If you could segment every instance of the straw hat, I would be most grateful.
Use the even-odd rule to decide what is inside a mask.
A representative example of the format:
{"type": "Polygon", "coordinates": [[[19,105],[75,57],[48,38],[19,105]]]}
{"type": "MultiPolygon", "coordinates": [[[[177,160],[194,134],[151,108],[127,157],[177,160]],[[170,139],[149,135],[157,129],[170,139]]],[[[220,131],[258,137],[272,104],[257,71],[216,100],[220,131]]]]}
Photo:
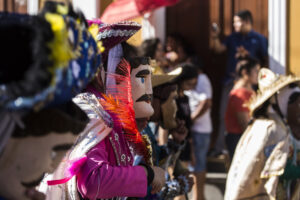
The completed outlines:
{"type": "Polygon", "coordinates": [[[175,78],[181,74],[182,70],[181,66],[172,71],[168,73],[164,73],[160,68],[156,67],[152,67],[152,77],[151,75],[152,86],[153,88],[157,86],[162,85],[166,83],[170,82],[175,79],[175,78]]]}
{"type": "Polygon", "coordinates": [[[283,88],[287,86],[292,83],[298,82],[300,81],[300,77],[297,77],[293,75],[288,75],[288,76],[276,74],[270,70],[265,68],[262,68],[259,73],[258,78],[258,86],[259,88],[257,92],[257,95],[250,99],[250,100],[247,104],[248,107],[251,115],[265,102],[277,92],[283,88]]]}

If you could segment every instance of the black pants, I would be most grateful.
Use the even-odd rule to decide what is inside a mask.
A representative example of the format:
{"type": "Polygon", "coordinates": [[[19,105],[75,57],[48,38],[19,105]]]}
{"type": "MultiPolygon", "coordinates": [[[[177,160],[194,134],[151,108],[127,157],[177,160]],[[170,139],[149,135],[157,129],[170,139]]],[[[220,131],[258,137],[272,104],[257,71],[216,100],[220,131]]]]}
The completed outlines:
{"type": "Polygon", "coordinates": [[[237,145],[240,139],[242,134],[238,134],[228,133],[226,136],[226,142],[227,148],[229,152],[230,158],[232,159],[237,145]]]}

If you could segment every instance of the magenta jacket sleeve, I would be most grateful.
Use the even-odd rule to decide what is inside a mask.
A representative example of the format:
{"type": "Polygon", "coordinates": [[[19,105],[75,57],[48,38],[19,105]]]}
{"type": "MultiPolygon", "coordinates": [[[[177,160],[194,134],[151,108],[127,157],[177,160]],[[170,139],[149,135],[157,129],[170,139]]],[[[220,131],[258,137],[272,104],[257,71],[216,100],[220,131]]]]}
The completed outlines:
{"type": "Polygon", "coordinates": [[[121,197],[142,197],[146,196],[147,192],[147,178],[146,173],[143,167],[139,166],[113,166],[109,160],[109,155],[112,155],[106,147],[107,143],[103,140],[97,145],[88,152],[87,156],[87,160],[80,171],[77,175],[77,187],[79,191],[83,198],[94,199],[106,198],[121,197]]]}

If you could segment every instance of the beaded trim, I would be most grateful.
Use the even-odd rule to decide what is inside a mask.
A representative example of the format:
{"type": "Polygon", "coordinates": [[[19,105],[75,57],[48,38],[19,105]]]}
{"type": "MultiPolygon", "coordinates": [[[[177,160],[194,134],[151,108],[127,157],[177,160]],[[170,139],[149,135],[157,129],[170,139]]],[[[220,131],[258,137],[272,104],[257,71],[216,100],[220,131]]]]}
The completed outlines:
{"type": "Polygon", "coordinates": [[[120,166],[120,162],[116,147],[114,142],[113,141],[112,137],[110,135],[109,139],[111,143],[114,150],[114,151],[116,158],[118,166],[120,166]]]}
{"type": "Polygon", "coordinates": [[[109,30],[104,30],[104,31],[99,33],[97,36],[97,40],[101,40],[106,38],[115,37],[125,37],[123,36],[128,37],[133,35],[139,30],[119,30],[121,29],[115,30],[111,29],[109,30]]]}
{"type": "Polygon", "coordinates": [[[117,26],[121,27],[119,26],[130,28],[136,27],[137,28],[141,28],[141,25],[138,23],[134,21],[120,21],[122,22],[118,22],[110,24],[104,24],[106,23],[100,24],[100,31],[104,29],[105,28],[109,27],[109,28],[117,26]]]}

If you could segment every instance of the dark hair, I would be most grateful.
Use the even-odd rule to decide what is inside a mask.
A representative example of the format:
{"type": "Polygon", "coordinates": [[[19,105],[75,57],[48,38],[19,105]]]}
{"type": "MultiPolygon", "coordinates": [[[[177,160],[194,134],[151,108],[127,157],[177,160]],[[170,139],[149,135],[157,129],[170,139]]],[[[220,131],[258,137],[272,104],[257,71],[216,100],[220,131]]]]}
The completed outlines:
{"type": "Polygon", "coordinates": [[[141,46],[141,51],[143,56],[146,57],[151,57],[149,58],[154,59],[155,55],[158,45],[160,42],[161,41],[157,38],[153,38],[155,39],[150,39],[143,41],[142,45],[141,46]]]}
{"type": "Polygon", "coordinates": [[[153,88],[153,97],[158,99],[163,103],[169,98],[170,94],[174,91],[176,91],[177,87],[177,85],[173,83],[165,83],[167,84],[160,85],[153,88]]]}
{"type": "Polygon", "coordinates": [[[253,18],[251,12],[248,10],[243,10],[238,12],[234,15],[240,17],[242,21],[251,22],[249,23],[253,24],[253,18]]]}
{"type": "Polygon", "coordinates": [[[126,42],[122,42],[121,45],[122,45],[123,53],[123,57],[127,60],[128,60],[133,57],[138,57],[139,50],[138,52],[138,50],[135,46],[131,45],[126,42]]]}
{"type": "Polygon", "coordinates": [[[22,118],[23,123],[26,125],[25,129],[21,128],[17,126],[13,133],[12,138],[20,138],[32,136],[37,137],[46,135],[52,133],[50,132],[55,132],[59,134],[65,134],[70,132],[74,135],[80,134],[84,129],[89,121],[89,119],[85,112],[80,109],[76,104],[71,101],[66,103],[56,107],[57,108],[47,108],[42,110],[38,112],[31,112],[22,118]],[[48,120],[52,118],[54,120],[48,120]]]}
{"type": "Polygon", "coordinates": [[[142,56],[141,52],[139,52],[137,48],[135,46],[131,45],[126,42],[122,42],[123,53],[123,57],[129,62],[131,66],[131,70],[140,66],[141,64],[144,65],[150,64],[150,60],[152,60],[148,57],[146,57],[142,56]]]}
{"type": "Polygon", "coordinates": [[[250,57],[245,57],[247,58],[240,59],[237,64],[237,70],[236,68],[238,78],[242,77],[242,71],[245,70],[246,70],[247,74],[249,74],[253,68],[254,68],[259,64],[258,60],[255,59],[250,57]]]}
{"type": "Polygon", "coordinates": [[[57,6],[60,5],[64,6],[66,4],[62,2],[57,2],[48,0],[48,1],[45,2],[43,7],[40,13],[41,14],[43,14],[43,16],[46,12],[55,13],[57,14],[57,6]]]}
{"type": "Polygon", "coordinates": [[[293,104],[300,96],[300,92],[295,92],[291,94],[288,101],[288,104],[293,104]]]}
{"type": "Polygon", "coordinates": [[[268,118],[267,111],[268,108],[270,104],[270,100],[269,99],[265,102],[258,108],[253,112],[253,118],[268,118]]]}
{"type": "Polygon", "coordinates": [[[194,54],[194,50],[191,45],[188,44],[185,39],[181,34],[177,33],[174,33],[170,34],[166,37],[170,37],[174,39],[176,43],[176,47],[181,46],[186,54],[188,55],[192,55],[194,54]]]}
{"type": "Polygon", "coordinates": [[[184,42],[184,38],[181,34],[177,33],[171,33],[166,36],[174,39],[176,43],[180,43],[184,42]]]}
{"type": "Polygon", "coordinates": [[[150,65],[150,63],[151,59],[148,57],[131,57],[133,58],[129,58],[128,60],[129,64],[130,62],[131,68],[132,69],[138,68],[141,65],[150,65]]]}
{"type": "Polygon", "coordinates": [[[196,78],[198,77],[198,73],[197,68],[195,65],[189,63],[185,63],[181,65],[182,69],[182,71],[180,75],[173,81],[177,83],[177,84],[183,81],[191,79],[196,78]]]}
{"type": "Polygon", "coordinates": [[[196,66],[198,70],[200,70],[204,72],[204,66],[203,62],[198,56],[194,55],[195,56],[191,56],[190,59],[190,63],[191,63],[195,66],[196,66]]]}

